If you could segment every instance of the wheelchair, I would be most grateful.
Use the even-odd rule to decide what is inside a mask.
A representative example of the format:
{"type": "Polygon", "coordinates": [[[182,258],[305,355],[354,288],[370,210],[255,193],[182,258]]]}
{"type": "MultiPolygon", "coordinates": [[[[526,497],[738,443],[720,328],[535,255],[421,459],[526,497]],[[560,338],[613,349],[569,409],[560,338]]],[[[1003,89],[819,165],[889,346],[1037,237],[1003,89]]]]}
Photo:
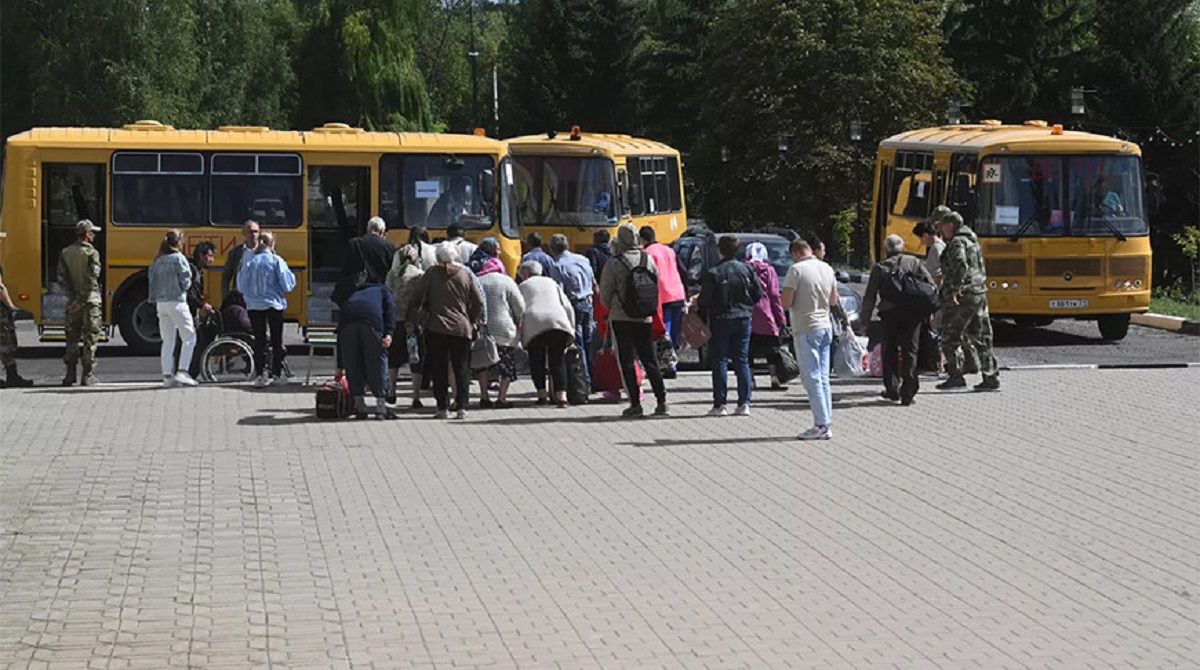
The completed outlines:
{"type": "MultiPolygon", "coordinates": [[[[258,372],[254,363],[253,334],[238,332],[226,332],[220,312],[214,310],[203,327],[217,329],[218,334],[205,348],[202,354],[200,370],[202,381],[219,383],[228,382],[245,382],[254,380],[258,372]]],[[[280,372],[290,379],[292,375],[286,360],[286,353],[280,372]]],[[[269,346],[266,351],[266,368],[271,368],[273,354],[269,346]]]]}

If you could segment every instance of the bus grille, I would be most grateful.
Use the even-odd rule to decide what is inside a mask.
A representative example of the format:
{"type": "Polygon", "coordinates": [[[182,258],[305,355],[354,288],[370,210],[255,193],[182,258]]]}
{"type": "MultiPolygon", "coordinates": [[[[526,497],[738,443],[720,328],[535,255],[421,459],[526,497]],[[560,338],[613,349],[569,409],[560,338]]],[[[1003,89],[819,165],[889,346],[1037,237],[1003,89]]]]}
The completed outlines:
{"type": "Polygon", "coordinates": [[[1130,276],[1138,277],[1146,275],[1147,261],[1146,257],[1114,257],[1109,260],[1109,274],[1115,276],[1130,276]]]}
{"type": "Polygon", "coordinates": [[[1097,277],[1101,276],[1102,259],[1096,258],[1076,258],[1074,259],[1039,259],[1035,261],[1036,276],[1041,277],[1049,277],[1062,276],[1068,273],[1077,277],[1097,277]]]}
{"type": "Polygon", "coordinates": [[[986,270],[989,277],[1024,277],[1027,273],[1026,260],[1021,258],[993,258],[986,261],[986,270]]]}

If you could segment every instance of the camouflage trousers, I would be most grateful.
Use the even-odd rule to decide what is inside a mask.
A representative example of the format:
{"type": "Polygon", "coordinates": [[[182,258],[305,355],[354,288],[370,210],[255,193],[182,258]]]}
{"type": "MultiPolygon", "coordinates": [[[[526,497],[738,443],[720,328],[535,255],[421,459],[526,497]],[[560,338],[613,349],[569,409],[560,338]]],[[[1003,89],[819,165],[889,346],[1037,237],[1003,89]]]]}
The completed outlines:
{"type": "Polygon", "coordinates": [[[13,311],[6,305],[0,304],[0,367],[6,368],[15,364],[15,356],[18,348],[13,311]]]}
{"type": "Polygon", "coordinates": [[[944,355],[946,371],[951,378],[964,376],[964,358],[970,360],[972,352],[984,377],[992,377],[998,374],[997,364],[992,352],[993,337],[985,294],[969,294],[963,293],[957,306],[951,302],[944,304],[940,347],[944,355]]]}
{"type": "Polygon", "coordinates": [[[95,369],[97,343],[102,330],[102,317],[101,306],[97,304],[88,304],[75,313],[67,312],[65,318],[66,352],[63,360],[69,367],[81,362],[85,374],[95,369]]]}

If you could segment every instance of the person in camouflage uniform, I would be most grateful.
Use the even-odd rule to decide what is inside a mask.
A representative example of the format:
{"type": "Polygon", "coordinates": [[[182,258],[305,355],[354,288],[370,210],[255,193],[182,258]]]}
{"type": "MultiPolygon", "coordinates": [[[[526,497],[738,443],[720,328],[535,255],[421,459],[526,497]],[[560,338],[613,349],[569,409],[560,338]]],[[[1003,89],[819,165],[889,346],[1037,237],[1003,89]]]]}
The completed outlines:
{"type": "Polygon", "coordinates": [[[3,280],[3,270],[0,266],[0,364],[5,368],[6,380],[0,383],[0,388],[15,388],[28,387],[34,385],[31,380],[23,378],[18,374],[15,356],[18,348],[14,319],[16,307],[3,280]]]}
{"type": "Polygon", "coordinates": [[[946,362],[948,379],[935,387],[941,390],[965,388],[963,352],[974,350],[984,380],[973,388],[978,391],[999,390],[998,367],[992,352],[992,333],[986,295],[986,274],[981,247],[975,234],[963,221],[959,214],[952,212],[941,217],[938,223],[943,237],[947,242],[941,257],[943,281],[940,291],[943,307],[941,346],[946,362]]]}
{"type": "Polygon", "coordinates": [[[82,361],[83,373],[82,386],[91,386],[99,383],[94,374],[97,344],[102,328],[102,297],[99,283],[102,269],[99,253],[92,244],[99,228],[89,220],[83,219],[76,224],[77,241],[61,251],[57,266],[57,277],[63,292],[68,301],[65,319],[66,349],[64,360],[66,371],[62,386],[70,386],[77,382],[77,365],[82,361]]]}

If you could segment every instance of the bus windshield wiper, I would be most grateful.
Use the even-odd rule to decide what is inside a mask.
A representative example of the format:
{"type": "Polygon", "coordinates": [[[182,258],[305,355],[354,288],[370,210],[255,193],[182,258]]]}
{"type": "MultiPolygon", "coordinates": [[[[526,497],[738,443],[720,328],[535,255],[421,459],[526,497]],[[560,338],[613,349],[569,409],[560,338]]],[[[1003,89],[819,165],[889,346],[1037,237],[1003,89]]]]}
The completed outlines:
{"type": "Polygon", "coordinates": [[[1016,231],[1008,238],[1010,242],[1017,242],[1021,236],[1037,219],[1038,214],[1036,212],[1032,215],[1018,227],[1016,231]]]}
{"type": "Polygon", "coordinates": [[[563,217],[571,225],[582,231],[586,231],[586,228],[579,219],[572,214],[563,210],[559,205],[556,191],[551,190],[550,195],[550,202],[553,212],[557,212],[559,216],[563,217]]]}
{"type": "MultiPolygon", "coordinates": [[[[1121,232],[1103,212],[1099,212],[1097,216],[1099,219],[1111,233],[1115,236],[1117,240],[1123,242],[1127,241],[1127,237],[1121,232]]],[[[1091,217],[1089,214],[1089,220],[1091,217]]]]}

